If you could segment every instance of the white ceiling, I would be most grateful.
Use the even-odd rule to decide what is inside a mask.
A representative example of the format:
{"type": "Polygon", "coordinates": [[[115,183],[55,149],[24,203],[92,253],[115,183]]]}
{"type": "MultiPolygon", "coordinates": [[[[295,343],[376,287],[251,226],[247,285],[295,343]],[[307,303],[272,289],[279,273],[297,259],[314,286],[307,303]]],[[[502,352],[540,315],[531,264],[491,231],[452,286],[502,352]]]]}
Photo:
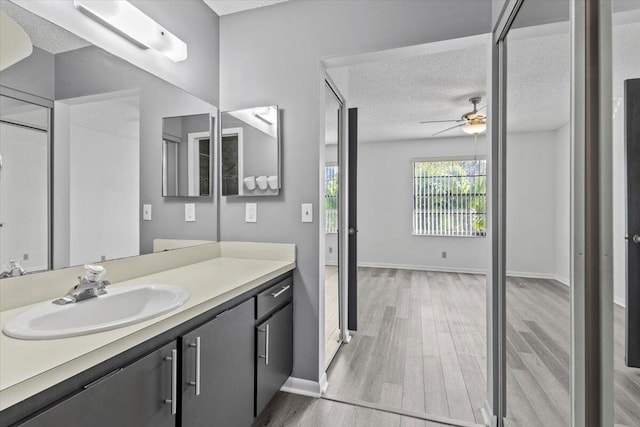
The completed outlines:
{"type": "Polygon", "coordinates": [[[50,53],[55,54],[68,51],[91,45],[87,41],[36,15],[12,3],[8,0],[0,0],[0,9],[20,25],[30,37],[33,45],[50,53]]]}
{"type": "Polygon", "coordinates": [[[268,6],[289,0],[204,0],[206,4],[220,16],[234,13],[256,8],[268,6]]]}
{"type": "MultiPolygon", "coordinates": [[[[329,71],[336,82],[340,73],[348,74],[348,106],[359,108],[359,140],[364,141],[381,141],[430,138],[435,133],[456,123],[420,124],[420,121],[456,119],[472,109],[467,98],[477,95],[485,97],[488,47],[488,40],[468,48],[458,48],[423,55],[355,65],[329,71]]],[[[569,121],[570,79],[570,51],[569,26],[564,23],[513,30],[508,41],[508,73],[507,90],[508,104],[507,127],[510,132],[556,130],[569,121]]],[[[622,82],[629,78],[640,78],[640,19],[620,20],[628,23],[613,25],[613,98],[622,97],[622,82]]],[[[461,130],[456,129],[436,137],[452,137],[465,135],[461,130]]]]}

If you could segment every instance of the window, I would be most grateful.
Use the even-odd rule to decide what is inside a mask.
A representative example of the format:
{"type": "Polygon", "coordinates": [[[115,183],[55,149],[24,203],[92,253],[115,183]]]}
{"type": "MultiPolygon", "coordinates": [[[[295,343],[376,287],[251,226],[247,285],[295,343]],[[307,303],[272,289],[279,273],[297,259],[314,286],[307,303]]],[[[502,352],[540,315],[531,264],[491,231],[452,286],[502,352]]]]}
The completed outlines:
{"type": "Polygon", "coordinates": [[[446,161],[413,161],[413,235],[450,236],[486,236],[486,160],[448,160],[446,161]]]}
{"type": "Polygon", "coordinates": [[[338,233],[338,165],[330,165],[325,167],[325,233],[338,233]]]}

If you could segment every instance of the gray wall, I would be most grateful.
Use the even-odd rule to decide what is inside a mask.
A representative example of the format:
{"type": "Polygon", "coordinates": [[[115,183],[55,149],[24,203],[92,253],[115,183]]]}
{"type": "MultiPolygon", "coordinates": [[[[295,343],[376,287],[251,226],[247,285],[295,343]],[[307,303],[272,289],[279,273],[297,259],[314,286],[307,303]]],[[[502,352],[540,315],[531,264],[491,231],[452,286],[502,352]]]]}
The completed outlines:
{"type": "Polygon", "coordinates": [[[55,74],[54,55],[38,48],[34,47],[32,54],[23,60],[0,72],[0,85],[41,97],[50,100],[54,100],[54,90],[55,74]]]}
{"type": "Polygon", "coordinates": [[[271,136],[241,120],[225,113],[223,129],[228,128],[243,128],[243,143],[242,164],[243,178],[249,176],[263,176],[278,175],[278,170],[277,155],[278,151],[277,144],[277,140],[271,136]]]}
{"type": "MultiPolygon", "coordinates": [[[[213,197],[203,198],[165,198],[161,197],[162,183],[162,118],[214,112],[215,107],[190,94],[95,47],[92,46],[65,53],[56,55],[56,71],[57,75],[55,95],[58,100],[129,89],[136,89],[140,92],[140,212],[143,204],[153,204],[152,221],[142,221],[140,228],[140,244],[141,253],[152,252],[152,242],[154,238],[215,239],[217,230],[217,213],[213,197]],[[184,206],[185,202],[196,203],[196,222],[185,223],[184,218],[184,206]]],[[[56,201],[65,191],[56,185],[55,192],[56,201]]]]}
{"type": "Polygon", "coordinates": [[[188,46],[188,58],[183,62],[163,66],[158,76],[214,105],[219,105],[219,17],[201,0],[160,1],[156,0],[132,0],[130,2],[153,19],[165,26],[174,34],[182,39],[188,46]]]}
{"type": "Polygon", "coordinates": [[[244,222],[244,200],[240,198],[221,198],[221,239],[228,240],[281,242],[296,243],[297,249],[296,288],[294,292],[294,377],[317,381],[321,370],[319,360],[319,286],[320,234],[318,216],[320,177],[319,168],[322,163],[324,119],[322,115],[324,100],[322,59],[357,54],[485,33],[490,32],[491,14],[490,0],[454,1],[450,0],[362,1],[293,1],[220,17],[220,97],[222,110],[231,110],[254,105],[278,105],[282,110],[283,189],[279,196],[252,200],[258,202],[258,222],[250,225],[244,222]],[[300,203],[314,203],[314,223],[300,223],[300,203]]]}

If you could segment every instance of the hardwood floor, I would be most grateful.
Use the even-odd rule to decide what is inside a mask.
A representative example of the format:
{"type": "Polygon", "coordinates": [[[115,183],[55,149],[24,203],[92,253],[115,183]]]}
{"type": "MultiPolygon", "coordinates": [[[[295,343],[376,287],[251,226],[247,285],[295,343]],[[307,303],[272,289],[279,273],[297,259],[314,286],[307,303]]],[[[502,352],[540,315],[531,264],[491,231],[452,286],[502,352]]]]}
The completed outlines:
{"type": "Polygon", "coordinates": [[[316,427],[373,427],[377,426],[384,427],[449,427],[445,424],[441,424],[410,417],[402,416],[392,413],[324,399],[319,399],[280,392],[270,403],[253,425],[254,427],[263,426],[293,426],[316,427]]]}
{"type": "Polygon", "coordinates": [[[325,360],[325,367],[328,365],[340,342],[339,309],[339,297],[338,266],[326,266],[325,269],[325,360]]]}
{"type": "MultiPolygon", "coordinates": [[[[359,272],[359,317],[361,330],[354,334],[351,343],[343,346],[328,371],[329,395],[364,401],[471,422],[482,423],[480,409],[486,399],[486,382],[485,277],[481,275],[386,269],[362,268],[359,272]]],[[[508,413],[513,426],[561,426],[570,424],[570,351],[569,288],[551,280],[509,278],[507,291],[508,413]]],[[[624,340],[623,309],[615,306],[615,422],[620,425],[640,426],[640,369],[625,368],[622,360],[624,340]]]]}

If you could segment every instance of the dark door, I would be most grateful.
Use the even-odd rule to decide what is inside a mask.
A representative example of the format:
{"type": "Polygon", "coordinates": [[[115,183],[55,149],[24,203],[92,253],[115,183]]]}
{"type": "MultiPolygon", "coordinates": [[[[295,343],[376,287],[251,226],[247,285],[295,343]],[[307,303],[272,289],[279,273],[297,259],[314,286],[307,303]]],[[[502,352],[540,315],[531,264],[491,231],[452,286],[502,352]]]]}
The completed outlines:
{"type": "Polygon", "coordinates": [[[177,365],[170,358],[178,355],[171,352],[177,347],[175,341],[124,368],[117,370],[86,386],[84,390],[21,425],[25,427],[49,427],[54,426],[77,427],[110,427],[114,426],[125,427],[174,427],[176,420],[172,412],[172,404],[166,400],[178,397],[172,394],[172,376],[177,374],[177,365]]]}
{"type": "Polygon", "coordinates": [[[640,367],[640,119],[640,79],[625,80],[625,124],[627,191],[627,255],[626,266],[627,270],[626,297],[626,364],[631,367],[640,367]]]}
{"type": "Polygon", "coordinates": [[[183,427],[218,426],[230,427],[239,426],[250,426],[253,420],[254,346],[253,331],[254,327],[254,298],[224,313],[181,338],[181,346],[183,358],[182,367],[182,407],[181,418],[183,427]]]}
{"type": "Polygon", "coordinates": [[[257,338],[256,357],[256,417],[261,412],[274,395],[280,389],[292,372],[293,360],[293,323],[292,302],[288,304],[274,314],[268,319],[256,327],[257,338]]]}
{"type": "Polygon", "coordinates": [[[348,151],[349,155],[348,162],[348,252],[348,271],[347,275],[348,289],[348,330],[357,331],[357,234],[358,230],[357,225],[357,169],[358,135],[358,113],[357,108],[350,108],[348,111],[348,151]]]}

